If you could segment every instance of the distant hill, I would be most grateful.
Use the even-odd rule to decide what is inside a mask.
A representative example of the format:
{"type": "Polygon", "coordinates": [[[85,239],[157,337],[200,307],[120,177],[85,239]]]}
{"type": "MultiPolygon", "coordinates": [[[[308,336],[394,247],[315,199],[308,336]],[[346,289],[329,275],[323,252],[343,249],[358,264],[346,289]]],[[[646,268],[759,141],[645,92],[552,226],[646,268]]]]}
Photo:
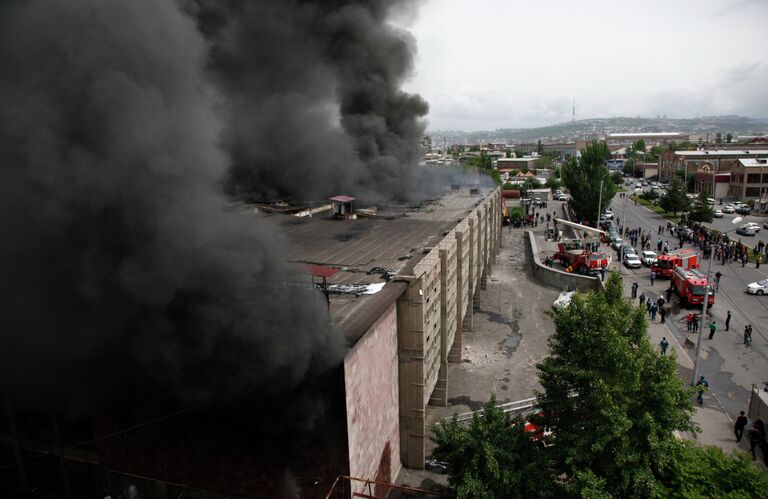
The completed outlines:
{"type": "Polygon", "coordinates": [[[608,133],[661,132],[683,132],[691,134],[706,133],[715,134],[719,132],[725,136],[728,132],[735,136],[744,135],[759,135],[768,134],[768,119],[757,119],[731,115],[681,119],[669,118],[634,118],[628,117],[583,119],[573,123],[569,122],[534,128],[522,128],[500,129],[489,131],[451,131],[437,130],[428,132],[437,146],[444,136],[449,143],[476,143],[492,141],[527,142],[539,140],[546,141],[556,141],[581,139],[608,133]]]}

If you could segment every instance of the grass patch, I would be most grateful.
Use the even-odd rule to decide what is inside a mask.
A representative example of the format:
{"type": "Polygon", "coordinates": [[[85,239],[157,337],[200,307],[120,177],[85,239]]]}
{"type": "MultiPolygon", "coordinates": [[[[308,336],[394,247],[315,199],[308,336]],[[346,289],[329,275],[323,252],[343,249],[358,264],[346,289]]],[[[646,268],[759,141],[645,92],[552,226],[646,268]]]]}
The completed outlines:
{"type": "Polygon", "coordinates": [[[679,221],[679,216],[674,214],[675,213],[665,211],[663,208],[655,204],[651,201],[643,199],[636,195],[633,195],[629,198],[633,200],[638,204],[644,206],[665,218],[676,223],[680,222],[679,221]]]}

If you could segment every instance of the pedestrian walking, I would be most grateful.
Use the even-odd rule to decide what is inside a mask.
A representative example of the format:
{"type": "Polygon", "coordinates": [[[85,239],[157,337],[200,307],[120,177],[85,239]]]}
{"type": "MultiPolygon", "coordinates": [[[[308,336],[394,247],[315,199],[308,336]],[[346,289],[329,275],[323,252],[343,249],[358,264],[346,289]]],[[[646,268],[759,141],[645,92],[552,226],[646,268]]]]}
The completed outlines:
{"type": "Polygon", "coordinates": [[[751,346],[752,338],[752,326],[750,325],[745,325],[744,331],[744,335],[743,344],[748,347],[751,346]]]}
{"type": "Polygon", "coordinates": [[[666,301],[669,302],[671,301],[671,297],[674,289],[672,281],[671,281],[669,286],[666,291],[666,301]]]}
{"type": "Polygon", "coordinates": [[[689,312],[686,317],[687,329],[688,332],[691,332],[693,327],[693,321],[694,317],[692,313],[690,312],[689,312]]]}
{"type": "Polygon", "coordinates": [[[663,337],[659,345],[661,350],[661,355],[666,355],[667,350],[669,346],[669,343],[665,336],[663,337]]]}
{"type": "Polygon", "coordinates": [[[631,298],[633,299],[637,298],[637,291],[639,286],[637,282],[634,282],[631,287],[631,298]]]}
{"type": "Polygon", "coordinates": [[[652,321],[655,321],[656,315],[658,310],[658,306],[655,302],[651,304],[650,312],[651,316],[650,317],[652,321]]]}
{"type": "Polygon", "coordinates": [[[718,272],[715,273],[715,279],[716,289],[720,290],[719,289],[719,286],[720,280],[722,276],[722,273],[718,271],[718,272]]]}
{"type": "Polygon", "coordinates": [[[702,375],[696,384],[697,392],[697,401],[699,405],[703,405],[703,393],[709,386],[708,382],[703,375],[702,375]]]}
{"type": "Polygon", "coordinates": [[[666,309],[664,307],[660,307],[659,309],[660,321],[661,324],[665,324],[666,309]]]}
{"type": "Polygon", "coordinates": [[[656,278],[656,274],[655,271],[652,270],[650,274],[650,278],[651,286],[653,286],[656,278]]]}
{"type": "Polygon", "coordinates": [[[734,430],[737,442],[740,442],[743,436],[744,430],[748,422],[748,418],[745,415],[745,411],[740,411],[740,415],[737,418],[734,426],[734,430]]]}
{"type": "Polygon", "coordinates": [[[728,311],[727,312],[727,316],[725,320],[725,331],[729,331],[729,327],[732,315],[730,310],[728,311]]]}
{"type": "Polygon", "coordinates": [[[644,304],[646,299],[646,297],[644,293],[641,293],[639,297],[639,305],[641,308],[644,304]]]}
{"type": "Polygon", "coordinates": [[[604,281],[605,273],[606,269],[604,265],[603,267],[600,268],[601,281],[604,281]]]}
{"type": "Polygon", "coordinates": [[[695,333],[697,333],[699,329],[699,320],[698,316],[695,315],[693,319],[692,327],[692,331],[695,333]]]}
{"type": "Polygon", "coordinates": [[[708,326],[710,331],[708,338],[711,340],[714,336],[717,328],[716,321],[713,320],[708,326]]]}
{"type": "Polygon", "coordinates": [[[646,304],[646,313],[647,313],[649,318],[650,318],[651,312],[651,305],[652,303],[650,299],[647,299],[646,304]]]}
{"type": "Polygon", "coordinates": [[[761,262],[762,256],[759,254],[757,254],[755,260],[755,268],[758,269],[759,269],[761,262]]]}

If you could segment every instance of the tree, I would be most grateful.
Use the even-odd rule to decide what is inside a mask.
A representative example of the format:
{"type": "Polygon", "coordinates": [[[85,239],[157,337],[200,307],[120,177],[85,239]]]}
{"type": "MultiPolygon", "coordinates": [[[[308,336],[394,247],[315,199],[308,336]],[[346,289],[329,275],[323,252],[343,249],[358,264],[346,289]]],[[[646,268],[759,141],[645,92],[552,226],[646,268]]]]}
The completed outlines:
{"type": "Polygon", "coordinates": [[[731,455],[725,454],[721,449],[714,447],[696,447],[690,442],[680,442],[678,446],[673,447],[668,466],[663,470],[661,479],[664,484],[663,496],[674,498],[709,497],[727,497],[738,498],[764,497],[768,488],[768,475],[756,467],[746,452],[737,452],[731,455]]]}
{"type": "Polygon", "coordinates": [[[432,456],[448,463],[449,482],[455,489],[458,498],[483,499],[529,497],[552,497],[554,482],[547,456],[524,428],[524,421],[513,419],[496,406],[495,396],[490,401],[483,407],[482,416],[475,414],[469,426],[464,426],[453,420],[440,423],[433,428],[432,440],[437,444],[432,456]]]}
{"type": "Polygon", "coordinates": [[[512,151],[510,149],[506,149],[505,152],[505,157],[508,158],[512,158],[512,151]]]}
{"type": "Polygon", "coordinates": [[[572,205],[576,212],[589,220],[597,220],[600,197],[600,179],[605,179],[602,183],[602,199],[606,207],[617,191],[616,185],[607,178],[609,172],[605,164],[610,155],[607,144],[595,141],[582,150],[580,158],[567,158],[561,169],[561,176],[563,183],[569,190],[572,196],[572,205]]]}
{"type": "Polygon", "coordinates": [[[720,132],[716,133],[715,142],[716,143],[718,144],[722,143],[722,135],[720,132]]]}
{"type": "Polygon", "coordinates": [[[509,210],[509,217],[512,219],[522,219],[524,216],[524,212],[522,208],[520,207],[514,207],[509,210]]]}
{"type": "Polygon", "coordinates": [[[622,184],[624,179],[622,174],[619,172],[614,172],[611,176],[613,183],[617,185],[621,185],[622,184]]]}
{"type": "Polygon", "coordinates": [[[586,295],[575,295],[569,307],[554,314],[556,332],[550,340],[551,355],[538,365],[540,381],[544,391],[538,397],[543,423],[554,434],[554,444],[551,448],[555,474],[574,477],[594,476],[587,482],[592,487],[602,483],[605,491],[614,497],[645,497],[658,495],[661,487],[658,480],[677,442],[673,430],[691,431],[692,391],[678,378],[675,356],[662,356],[649,344],[645,313],[623,298],[623,285],[617,273],[613,272],[607,281],[605,292],[586,295]]]}
{"type": "Polygon", "coordinates": [[[705,222],[710,223],[712,222],[714,213],[712,208],[707,200],[706,190],[702,190],[697,198],[688,214],[688,220],[695,222],[705,222]]]}
{"type": "Polygon", "coordinates": [[[639,152],[643,154],[646,152],[646,145],[644,139],[639,139],[639,140],[633,143],[632,148],[634,151],[639,152]]]}
{"type": "Polygon", "coordinates": [[[667,192],[660,200],[660,205],[665,211],[674,213],[676,216],[679,211],[688,211],[691,205],[690,200],[687,196],[687,192],[682,182],[679,178],[674,178],[667,192]]]}
{"type": "Polygon", "coordinates": [[[560,188],[562,184],[560,180],[554,176],[550,176],[545,182],[545,186],[549,188],[554,191],[560,188]]]}
{"type": "Polygon", "coordinates": [[[732,142],[733,136],[731,133],[727,133],[726,136],[726,142],[730,144],[732,142]]]}
{"type": "Polygon", "coordinates": [[[687,192],[693,191],[695,186],[695,177],[692,175],[688,176],[685,170],[677,170],[675,173],[680,180],[684,182],[684,186],[687,192]]]}
{"type": "Polygon", "coordinates": [[[625,162],[624,166],[622,172],[623,170],[624,175],[631,176],[634,174],[634,165],[628,162],[625,162]]]}
{"type": "Polygon", "coordinates": [[[541,188],[541,183],[534,177],[527,177],[523,183],[521,189],[526,194],[529,190],[541,188]]]}

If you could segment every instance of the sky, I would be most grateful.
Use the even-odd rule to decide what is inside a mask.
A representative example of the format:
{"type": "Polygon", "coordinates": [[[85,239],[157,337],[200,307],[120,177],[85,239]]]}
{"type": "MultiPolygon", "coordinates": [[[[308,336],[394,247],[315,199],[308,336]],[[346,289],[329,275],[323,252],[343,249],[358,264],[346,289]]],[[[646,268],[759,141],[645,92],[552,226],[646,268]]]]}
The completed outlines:
{"type": "Polygon", "coordinates": [[[576,119],[625,116],[665,116],[678,118],[733,114],[761,118],[768,118],[768,0],[643,0],[540,0],[533,2],[509,0],[424,0],[417,16],[395,21],[414,35],[417,51],[414,73],[404,89],[421,94],[429,103],[428,130],[487,130],[539,126],[570,121],[575,97],[576,119]]]}

